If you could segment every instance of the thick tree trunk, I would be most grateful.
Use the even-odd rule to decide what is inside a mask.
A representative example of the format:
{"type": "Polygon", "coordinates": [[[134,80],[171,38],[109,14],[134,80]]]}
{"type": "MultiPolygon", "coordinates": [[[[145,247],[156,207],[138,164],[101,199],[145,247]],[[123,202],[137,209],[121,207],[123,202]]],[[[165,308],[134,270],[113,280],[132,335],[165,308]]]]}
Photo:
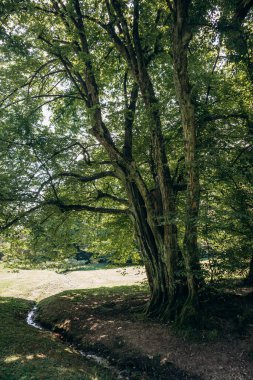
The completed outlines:
{"type": "MultiPolygon", "coordinates": [[[[151,140],[152,151],[151,158],[151,169],[154,179],[156,196],[153,203],[159,204],[159,212],[154,215],[154,211],[146,207],[146,218],[153,236],[155,250],[150,254],[156,257],[157,266],[157,270],[154,274],[154,281],[151,299],[148,310],[149,315],[157,315],[161,318],[166,320],[175,318],[175,315],[179,314],[180,304],[182,304],[182,299],[179,295],[184,287],[181,280],[177,277],[180,254],[177,235],[177,228],[175,224],[176,210],[176,198],[174,192],[170,171],[167,158],[160,117],[159,104],[156,97],[151,78],[150,77],[142,53],[138,31],[138,27],[135,24],[134,33],[134,39],[137,58],[136,59],[137,67],[133,70],[133,74],[139,85],[140,90],[150,122],[151,140]]],[[[140,219],[136,217],[137,224],[143,223],[140,219]]],[[[144,235],[140,235],[141,239],[145,239],[144,235]]],[[[140,246],[145,246],[142,242],[140,246]]]]}
{"type": "Polygon", "coordinates": [[[159,226],[156,219],[157,215],[152,210],[148,210],[136,184],[133,182],[127,185],[128,189],[128,195],[134,217],[134,222],[136,233],[144,262],[151,294],[149,302],[147,306],[147,315],[165,321],[175,320],[180,313],[183,303],[183,292],[185,292],[185,279],[178,276],[181,256],[178,243],[177,234],[177,230],[175,225],[171,225],[170,238],[168,246],[165,246],[163,242],[164,234],[164,229],[159,226]],[[167,259],[173,257],[173,262],[167,259]]]}
{"type": "Polygon", "coordinates": [[[182,319],[195,318],[198,305],[198,286],[200,278],[200,266],[198,256],[197,233],[197,227],[199,204],[199,181],[198,166],[196,154],[196,131],[195,110],[194,103],[192,99],[188,70],[188,45],[191,38],[191,34],[188,23],[188,11],[190,4],[190,0],[175,0],[173,38],[173,52],[174,78],[176,91],[180,107],[182,124],[184,136],[185,156],[185,162],[187,181],[186,212],[185,225],[185,231],[183,253],[186,270],[188,286],[188,297],[182,315],[182,319]]]}

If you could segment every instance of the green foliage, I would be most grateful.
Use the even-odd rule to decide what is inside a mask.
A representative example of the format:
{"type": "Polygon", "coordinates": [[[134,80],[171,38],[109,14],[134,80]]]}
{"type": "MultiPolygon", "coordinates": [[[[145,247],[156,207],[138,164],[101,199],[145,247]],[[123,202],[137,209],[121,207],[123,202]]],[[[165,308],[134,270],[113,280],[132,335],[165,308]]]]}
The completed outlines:
{"type": "MultiPolygon", "coordinates": [[[[0,153],[0,224],[4,227],[16,219],[20,222],[3,236],[1,244],[7,258],[30,261],[37,264],[45,260],[57,260],[73,256],[75,252],[73,244],[77,244],[97,254],[110,255],[115,262],[125,262],[130,256],[136,261],[139,255],[130,221],[123,215],[92,214],[74,211],[67,213],[52,201],[69,205],[88,205],[94,207],[123,209],[128,207],[124,201],[127,197],[125,185],[115,177],[106,177],[87,182],[78,180],[78,176],[84,178],[91,177],[102,171],[112,171],[114,167],[105,149],[90,132],[96,107],[87,108],[82,97],[80,77],[83,73],[87,59],[91,60],[99,89],[102,113],[116,147],[120,152],[124,144],[124,118],[126,114],[124,86],[124,79],[127,71],[126,91],[129,100],[133,80],[124,60],[107,34],[96,21],[107,22],[107,11],[104,2],[80,1],[86,25],[90,56],[76,50],[77,32],[69,21],[74,13],[72,1],[66,1],[66,15],[55,14],[52,4],[47,2],[5,0],[0,7],[1,100],[0,153]],[[70,62],[71,72],[79,86],[73,83],[63,63],[70,62]],[[67,172],[77,176],[62,175],[67,172]],[[27,212],[34,208],[34,213],[27,212]]],[[[235,18],[238,2],[211,1],[193,1],[189,16],[193,34],[190,44],[189,69],[193,99],[196,107],[198,131],[198,157],[200,168],[201,196],[199,227],[199,245],[212,281],[228,273],[244,274],[252,253],[252,221],[253,217],[252,166],[252,10],[243,18],[235,18]]],[[[179,106],[176,99],[171,54],[171,16],[164,2],[141,1],[140,14],[140,36],[145,57],[151,59],[148,68],[156,92],[167,154],[174,179],[178,177],[183,185],[185,176],[184,151],[179,106]]],[[[149,191],[155,186],[150,164],[151,144],[152,135],[149,116],[145,110],[143,98],[139,95],[133,128],[133,153],[135,164],[149,191]]],[[[185,204],[185,191],[177,194],[179,234],[181,243],[183,239],[185,204]]],[[[133,15],[131,6],[122,1],[127,20],[131,24],[133,15]]]]}

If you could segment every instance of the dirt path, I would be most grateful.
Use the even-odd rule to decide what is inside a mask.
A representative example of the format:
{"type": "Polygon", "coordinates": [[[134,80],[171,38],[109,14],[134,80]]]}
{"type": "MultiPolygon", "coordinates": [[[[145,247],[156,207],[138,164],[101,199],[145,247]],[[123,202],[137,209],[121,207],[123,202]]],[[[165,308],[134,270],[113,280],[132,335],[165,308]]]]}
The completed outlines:
{"type": "Polygon", "coordinates": [[[78,289],[85,289],[103,287],[103,286],[108,287],[138,284],[145,279],[145,273],[143,268],[133,267],[114,269],[105,269],[89,271],[76,271],[63,274],[58,274],[49,270],[21,270],[18,272],[9,271],[0,267],[0,296],[21,298],[38,301],[42,299],[61,292],[65,290],[78,289]]]}

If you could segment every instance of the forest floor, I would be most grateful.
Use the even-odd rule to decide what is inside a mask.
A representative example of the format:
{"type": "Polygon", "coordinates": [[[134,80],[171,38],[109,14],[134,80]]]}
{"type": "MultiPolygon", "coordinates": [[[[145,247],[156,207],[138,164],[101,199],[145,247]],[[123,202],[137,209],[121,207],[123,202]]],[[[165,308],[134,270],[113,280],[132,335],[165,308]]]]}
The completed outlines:
{"type": "MultiPolygon", "coordinates": [[[[22,307],[28,309],[32,303],[26,300],[40,301],[38,319],[43,326],[54,331],[63,341],[67,341],[86,352],[91,352],[107,358],[113,365],[118,367],[125,379],[178,380],[184,379],[215,380],[253,380],[253,289],[243,287],[232,290],[216,289],[204,307],[205,313],[200,325],[194,330],[175,331],[175,327],[147,320],[141,312],[141,310],[148,298],[146,287],[132,284],[142,282],[145,276],[141,268],[127,268],[126,270],[112,269],[97,271],[74,272],[62,275],[58,275],[50,271],[21,271],[17,273],[9,273],[0,267],[0,294],[3,305],[22,303],[22,307]],[[131,285],[116,287],[114,285],[131,285]],[[20,298],[15,300],[6,297],[20,298]],[[76,289],[61,292],[67,289],[76,289]]],[[[40,340],[28,341],[35,334],[47,334],[23,325],[19,336],[14,327],[4,329],[17,338],[10,344],[10,336],[1,344],[1,348],[6,346],[6,351],[13,353],[18,352],[19,359],[6,355],[5,369],[14,371],[24,348],[32,352],[34,345],[36,353],[48,356],[39,349],[40,340]],[[23,329],[30,329],[31,333],[24,334],[23,329]],[[26,337],[26,343],[21,341],[26,337]]],[[[71,355],[65,364],[65,348],[62,358],[57,345],[58,358],[52,354],[51,369],[54,365],[53,359],[64,364],[57,367],[75,371],[68,363],[71,355]]],[[[17,376],[2,377],[0,372],[0,379],[45,379],[28,372],[27,377],[17,376]]],[[[19,324],[25,313],[17,313],[14,308],[12,314],[13,318],[19,316],[19,324]]],[[[39,356],[35,362],[27,360],[29,365],[33,362],[32,372],[37,364],[43,362],[39,356]]],[[[81,372],[79,359],[75,357],[78,363],[76,380],[81,372]]],[[[70,372],[75,379],[75,372],[70,372]]],[[[46,378],[54,379],[53,375],[46,378]]],[[[116,377],[106,377],[111,380],[116,377]]],[[[103,379],[97,375],[97,379],[103,379]]]]}
{"type": "Polygon", "coordinates": [[[108,358],[112,363],[116,363],[130,379],[167,379],[240,380],[252,380],[253,376],[253,324],[253,289],[240,289],[240,294],[231,292],[226,294],[217,292],[205,308],[206,314],[201,326],[193,330],[187,330],[179,336],[173,327],[145,319],[139,311],[147,299],[147,292],[143,288],[132,286],[133,287],[103,288],[95,290],[68,291],[44,300],[39,304],[39,320],[43,325],[60,333],[63,339],[74,343],[85,351],[95,352],[108,358]]]}

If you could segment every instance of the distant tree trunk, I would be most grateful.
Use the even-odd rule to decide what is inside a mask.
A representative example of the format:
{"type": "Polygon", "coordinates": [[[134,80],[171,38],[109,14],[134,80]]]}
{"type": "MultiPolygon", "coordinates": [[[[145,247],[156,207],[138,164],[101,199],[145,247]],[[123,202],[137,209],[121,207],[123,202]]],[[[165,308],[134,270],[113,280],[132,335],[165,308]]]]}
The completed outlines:
{"type": "Polygon", "coordinates": [[[199,180],[198,165],[196,153],[196,130],[195,109],[192,97],[188,69],[188,46],[192,36],[188,23],[188,12],[191,0],[174,0],[174,22],[172,42],[173,50],[174,78],[176,91],[180,107],[182,124],[184,136],[185,154],[185,162],[187,181],[186,212],[185,223],[185,232],[183,250],[183,254],[186,270],[188,286],[188,297],[181,317],[184,319],[184,314],[188,318],[195,315],[198,304],[198,285],[200,278],[200,267],[198,254],[197,233],[197,226],[199,206],[199,180]]]}
{"type": "MultiPolygon", "coordinates": [[[[252,0],[238,0],[235,4],[234,16],[232,20],[231,28],[229,30],[228,48],[233,47],[237,53],[237,59],[244,63],[247,70],[248,78],[251,83],[251,90],[253,87],[253,64],[250,53],[249,40],[250,36],[243,22],[253,6],[252,0]]],[[[244,229],[247,240],[252,242],[253,238],[252,234],[251,211],[250,201],[248,202],[247,198],[244,194],[240,203],[240,209],[238,213],[239,217],[238,218],[244,229]],[[247,214],[249,217],[244,218],[247,214]]],[[[248,285],[253,285],[253,254],[250,261],[248,274],[244,282],[248,285]]],[[[249,113],[246,122],[247,120],[248,134],[248,140],[252,142],[253,134],[253,122],[252,117],[249,113]]],[[[253,164],[252,151],[250,150],[248,154],[248,161],[251,168],[253,164]]],[[[252,187],[252,179],[249,183],[252,187]]],[[[248,178],[252,178],[250,174],[248,178]]]]}
{"type": "Polygon", "coordinates": [[[244,285],[253,286],[253,254],[250,261],[248,276],[247,274],[247,276],[244,282],[246,284],[244,285]]]}

